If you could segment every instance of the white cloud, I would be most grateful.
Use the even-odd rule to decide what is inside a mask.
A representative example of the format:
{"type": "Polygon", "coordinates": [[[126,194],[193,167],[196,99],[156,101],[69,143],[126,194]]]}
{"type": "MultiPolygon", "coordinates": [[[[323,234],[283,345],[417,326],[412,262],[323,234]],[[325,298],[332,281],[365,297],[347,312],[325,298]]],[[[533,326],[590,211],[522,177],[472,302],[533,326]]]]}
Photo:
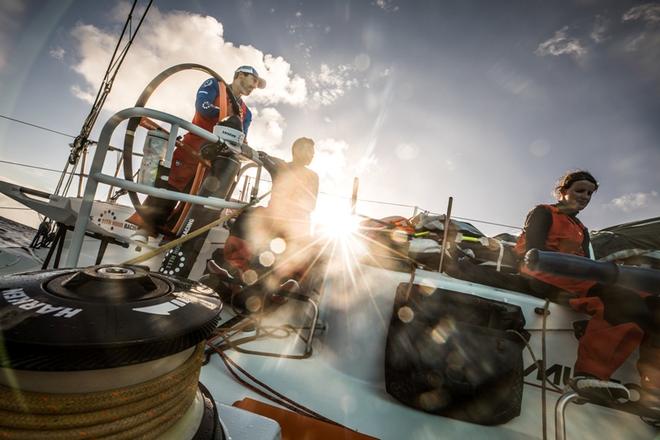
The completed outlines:
{"type": "Polygon", "coordinates": [[[312,54],[312,46],[302,41],[295,44],[296,49],[302,53],[304,57],[308,59],[311,58],[312,54]]]}
{"type": "Polygon", "coordinates": [[[257,68],[260,73],[268,82],[266,89],[261,90],[257,90],[248,98],[253,102],[270,105],[274,105],[282,103],[297,106],[302,106],[306,104],[308,96],[307,85],[306,80],[300,76],[293,74],[290,64],[281,57],[276,57],[267,53],[263,58],[264,69],[260,69],[256,64],[252,64],[257,68]],[[267,72],[262,75],[262,70],[267,72]]]}
{"type": "Polygon", "coordinates": [[[582,44],[579,39],[567,36],[568,27],[566,25],[565,27],[555,32],[554,36],[546,41],[540,44],[535,51],[536,54],[540,56],[553,55],[551,56],[569,55],[577,59],[584,57],[587,53],[587,49],[582,44]]]}
{"type": "Polygon", "coordinates": [[[334,68],[326,64],[322,64],[318,72],[314,72],[309,75],[309,83],[310,97],[312,104],[319,105],[329,105],[345,94],[347,90],[357,86],[358,82],[357,79],[351,77],[354,69],[352,65],[340,65],[334,68]]]}
{"type": "Polygon", "coordinates": [[[372,4],[387,12],[395,12],[399,10],[399,6],[398,5],[394,5],[392,0],[375,0],[372,4]]]}
{"type": "Polygon", "coordinates": [[[605,205],[607,208],[619,210],[625,212],[630,212],[645,208],[650,204],[659,202],[658,194],[655,190],[650,192],[643,192],[631,193],[615,198],[605,205]]]}
{"type": "MultiPolygon", "coordinates": [[[[245,64],[253,65],[268,82],[268,88],[254,92],[246,101],[257,104],[272,105],[283,103],[294,105],[304,105],[307,94],[305,80],[292,72],[290,64],[281,57],[266,54],[250,45],[237,46],[224,39],[224,26],[213,17],[180,11],[162,12],[157,7],[152,7],[138,35],[125,60],[106,103],[106,108],[114,110],[131,106],[151,79],[167,67],[183,63],[198,63],[210,67],[231,83],[234,67],[245,64]]],[[[103,30],[91,25],[78,24],[72,32],[77,44],[76,48],[77,61],[72,68],[84,78],[84,83],[74,87],[73,92],[77,97],[91,102],[96,93],[116,43],[115,32],[103,30]]],[[[195,92],[207,74],[199,73],[176,74],[162,85],[148,105],[187,118],[192,117],[195,92]]],[[[114,16],[123,21],[126,4],[122,3],[116,8],[114,16]]]]}
{"type": "Polygon", "coordinates": [[[66,52],[63,48],[59,47],[52,49],[49,51],[49,55],[54,58],[61,61],[66,53],[66,52]]]}
{"type": "Polygon", "coordinates": [[[632,21],[641,20],[651,24],[660,23],[660,4],[655,4],[650,3],[634,7],[627,11],[622,17],[622,21],[632,21]]]}
{"type": "Polygon", "coordinates": [[[26,3],[20,0],[3,0],[0,4],[0,71],[7,65],[12,43],[18,33],[21,24],[19,20],[25,11],[26,3]]]}
{"type": "Polygon", "coordinates": [[[606,33],[608,29],[609,25],[609,19],[601,15],[596,15],[594,23],[592,30],[590,34],[591,39],[596,43],[601,43],[607,39],[606,33]]]}
{"type": "Polygon", "coordinates": [[[633,38],[627,41],[624,47],[627,52],[635,52],[639,50],[643,45],[647,39],[645,32],[637,35],[633,38]]]}
{"type": "Polygon", "coordinates": [[[280,145],[286,125],[284,117],[274,108],[267,107],[260,110],[256,109],[253,110],[253,120],[248,133],[248,142],[255,148],[261,150],[271,150],[280,145]]]}
{"type": "Polygon", "coordinates": [[[654,81],[656,85],[656,90],[660,90],[660,4],[646,4],[629,9],[622,17],[622,22],[629,22],[628,30],[630,31],[626,38],[620,43],[619,48],[631,55],[627,58],[639,69],[638,73],[646,80],[654,81]]]}

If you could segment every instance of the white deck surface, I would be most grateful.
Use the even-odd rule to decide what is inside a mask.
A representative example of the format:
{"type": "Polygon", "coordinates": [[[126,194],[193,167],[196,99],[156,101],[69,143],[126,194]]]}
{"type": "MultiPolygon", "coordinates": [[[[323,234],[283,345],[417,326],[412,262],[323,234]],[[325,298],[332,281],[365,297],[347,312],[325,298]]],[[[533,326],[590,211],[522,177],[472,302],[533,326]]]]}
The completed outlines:
{"type": "MultiPolygon", "coordinates": [[[[342,313],[336,309],[338,301],[329,297],[334,293],[328,290],[322,303],[325,308],[323,318],[328,330],[316,336],[312,358],[296,360],[246,354],[228,351],[231,358],[257,378],[284,395],[329,418],[361,432],[383,439],[405,439],[470,438],[511,439],[542,438],[541,405],[541,390],[536,386],[535,373],[524,379],[531,384],[524,387],[522,415],[501,426],[487,427],[428,414],[404,406],[386,393],[383,381],[383,365],[386,330],[390,317],[395,286],[402,281],[407,281],[409,275],[361,266],[364,283],[372,277],[379,280],[378,289],[372,289],[373,298],[354,298],[351,309],[342,313]]],[[[566,414],[567,439],[653,439],[656,433],[636,416],[593,405],[570,405],[566,414]]],[[[549,364],[557,362],[572,366],[576,345],[572,332],[559,330],[561,326],[580,316],[564,307],[552,305],[548,328],[556,330],[548,333],[549,364]],[[562,354],[573,358],[561,361],[562,354]]],[[[200,381],[205,384],[219,402],[230,404],[247,396],[260,400],[264,400],[235,381],[229,374],[218,356],[214,355],[210,364],[203,368],[200,381]]],[[[533,308],[543,305],[541,301],[524,295],[497,291],[491,294],[501,299],[522,301],[529,329],[540,328],[540,317],[533,314],[533,308]]],[[[291,338],[285,341],[271,339],[247,344],[244,348],[272,351],[278,347],[283,352],[300,352],[303,344],[291,338]]],[[[420,272],[426,283],[450,285],[459,290],[476,292],[484,287],[451,279],[435,273],[420,272]]],[[[559,393],[547,391],[548,438],[554,438],[554,406],[559,393]]],[[[532,347],[540,356],[540,332],[533,332],[532,347]]],[[[621,372],[634,376],[634,363],[632,359],[621,372]]],[[[302,316],[303,310],[287,303],[290,312],[302,316]]],[[[528,366],[533,362],[526,352],[523,365],[528,366]]],[[[281,309],[282,316],[289,313],[281,309]]]]}

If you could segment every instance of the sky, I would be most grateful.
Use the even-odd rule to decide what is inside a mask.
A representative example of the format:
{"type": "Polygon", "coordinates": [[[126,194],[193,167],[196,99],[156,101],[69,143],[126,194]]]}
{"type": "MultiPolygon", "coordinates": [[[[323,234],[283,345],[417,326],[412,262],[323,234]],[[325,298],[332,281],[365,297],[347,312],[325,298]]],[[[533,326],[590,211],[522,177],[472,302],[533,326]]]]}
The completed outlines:
{"type": "MultiPolygon", "coordinates": [[[[97,139],[102,126],[115,111],[132,106],[147,83],[165,68],[182,63],[201,63],[229,79],[237,65],[253,64],[269,84],[245,99],[255,115],[248,139],[251,146],[289,160],[291,141],[303,135],[315,139],[317,152],[311,167],[319,173],[321,182],[318,215],[331,216],[334,211],[347,209],[354,176],[360,178],[358,213],[374,216],[412,215],[414,206],[434,212],[445,212],[449,196],[454,198],[452,215],[520,227],[528,210],[540,203],[551,203],[554,183],[567,169],[589,169],[600,182],[600,188],[580,217],[591,230],[660,215],[660,2],[615,0],[425,1],[380,0],[348,1],[251,1],[155,1],[118,75],[91,137],[97,139]]],[[[130,8],[129,1],[34,1],[0,0],[0,114],[76,136],[85,119],[130,8]]],[[[70,138],[0,118],[0,160],[61,169],[69,153],[70,138]]],[[[147,105],[190,120],[197,88],[208,76],[199,72],[186,72],[169,79],[147,105]]],[[[2,180],[52,192],[59,174],[0,162],[2,180]]],[[[1,197],[0,215],[34,224],[37,217],[25,211],[5,209],[17,205],[1,197]]],[[[516,230],[473,222],[489,235],[516,230]]],[[[120,145],[122,132],[112,140],[120,145]]]]}

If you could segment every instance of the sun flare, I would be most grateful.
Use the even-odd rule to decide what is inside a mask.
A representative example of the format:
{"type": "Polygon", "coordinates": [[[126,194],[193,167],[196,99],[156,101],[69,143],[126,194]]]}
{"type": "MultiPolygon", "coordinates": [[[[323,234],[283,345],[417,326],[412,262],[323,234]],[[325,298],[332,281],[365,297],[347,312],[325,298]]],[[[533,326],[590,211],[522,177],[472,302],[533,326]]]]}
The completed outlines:
{"type": "Polygon", "coordinates": [[[359,226],[360,220],[358,216],[351,214],[344,203],[325,203],[319,205],[313,215],[312,221],[315,233],[331,239],[348,239],[352,236],[357,233],[359,226]]]}

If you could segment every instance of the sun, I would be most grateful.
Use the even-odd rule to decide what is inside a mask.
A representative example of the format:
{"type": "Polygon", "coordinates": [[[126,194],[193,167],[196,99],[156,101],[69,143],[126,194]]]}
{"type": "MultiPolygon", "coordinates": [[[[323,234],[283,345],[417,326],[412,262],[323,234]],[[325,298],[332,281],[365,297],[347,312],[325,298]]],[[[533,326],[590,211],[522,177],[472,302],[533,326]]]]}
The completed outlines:
{"type": "Polygon", "coordinates": [[[335,202],[319,204],[312,216],[312,222],[315,233],[330,239],[343,240],[349,240],[357,233],[360,222],[360,218],[350,212],[344,200],[335,202]]]}
{"type": "Polygon", "coordinates": [[[317,226],[319,233],[333,239],[341,239],[346,240],[351,238],[358,230],[360,220],[357,216],[345,213],[335,213],[330,217],[325,217],[321,222],[317,223],[317,226]]]}

